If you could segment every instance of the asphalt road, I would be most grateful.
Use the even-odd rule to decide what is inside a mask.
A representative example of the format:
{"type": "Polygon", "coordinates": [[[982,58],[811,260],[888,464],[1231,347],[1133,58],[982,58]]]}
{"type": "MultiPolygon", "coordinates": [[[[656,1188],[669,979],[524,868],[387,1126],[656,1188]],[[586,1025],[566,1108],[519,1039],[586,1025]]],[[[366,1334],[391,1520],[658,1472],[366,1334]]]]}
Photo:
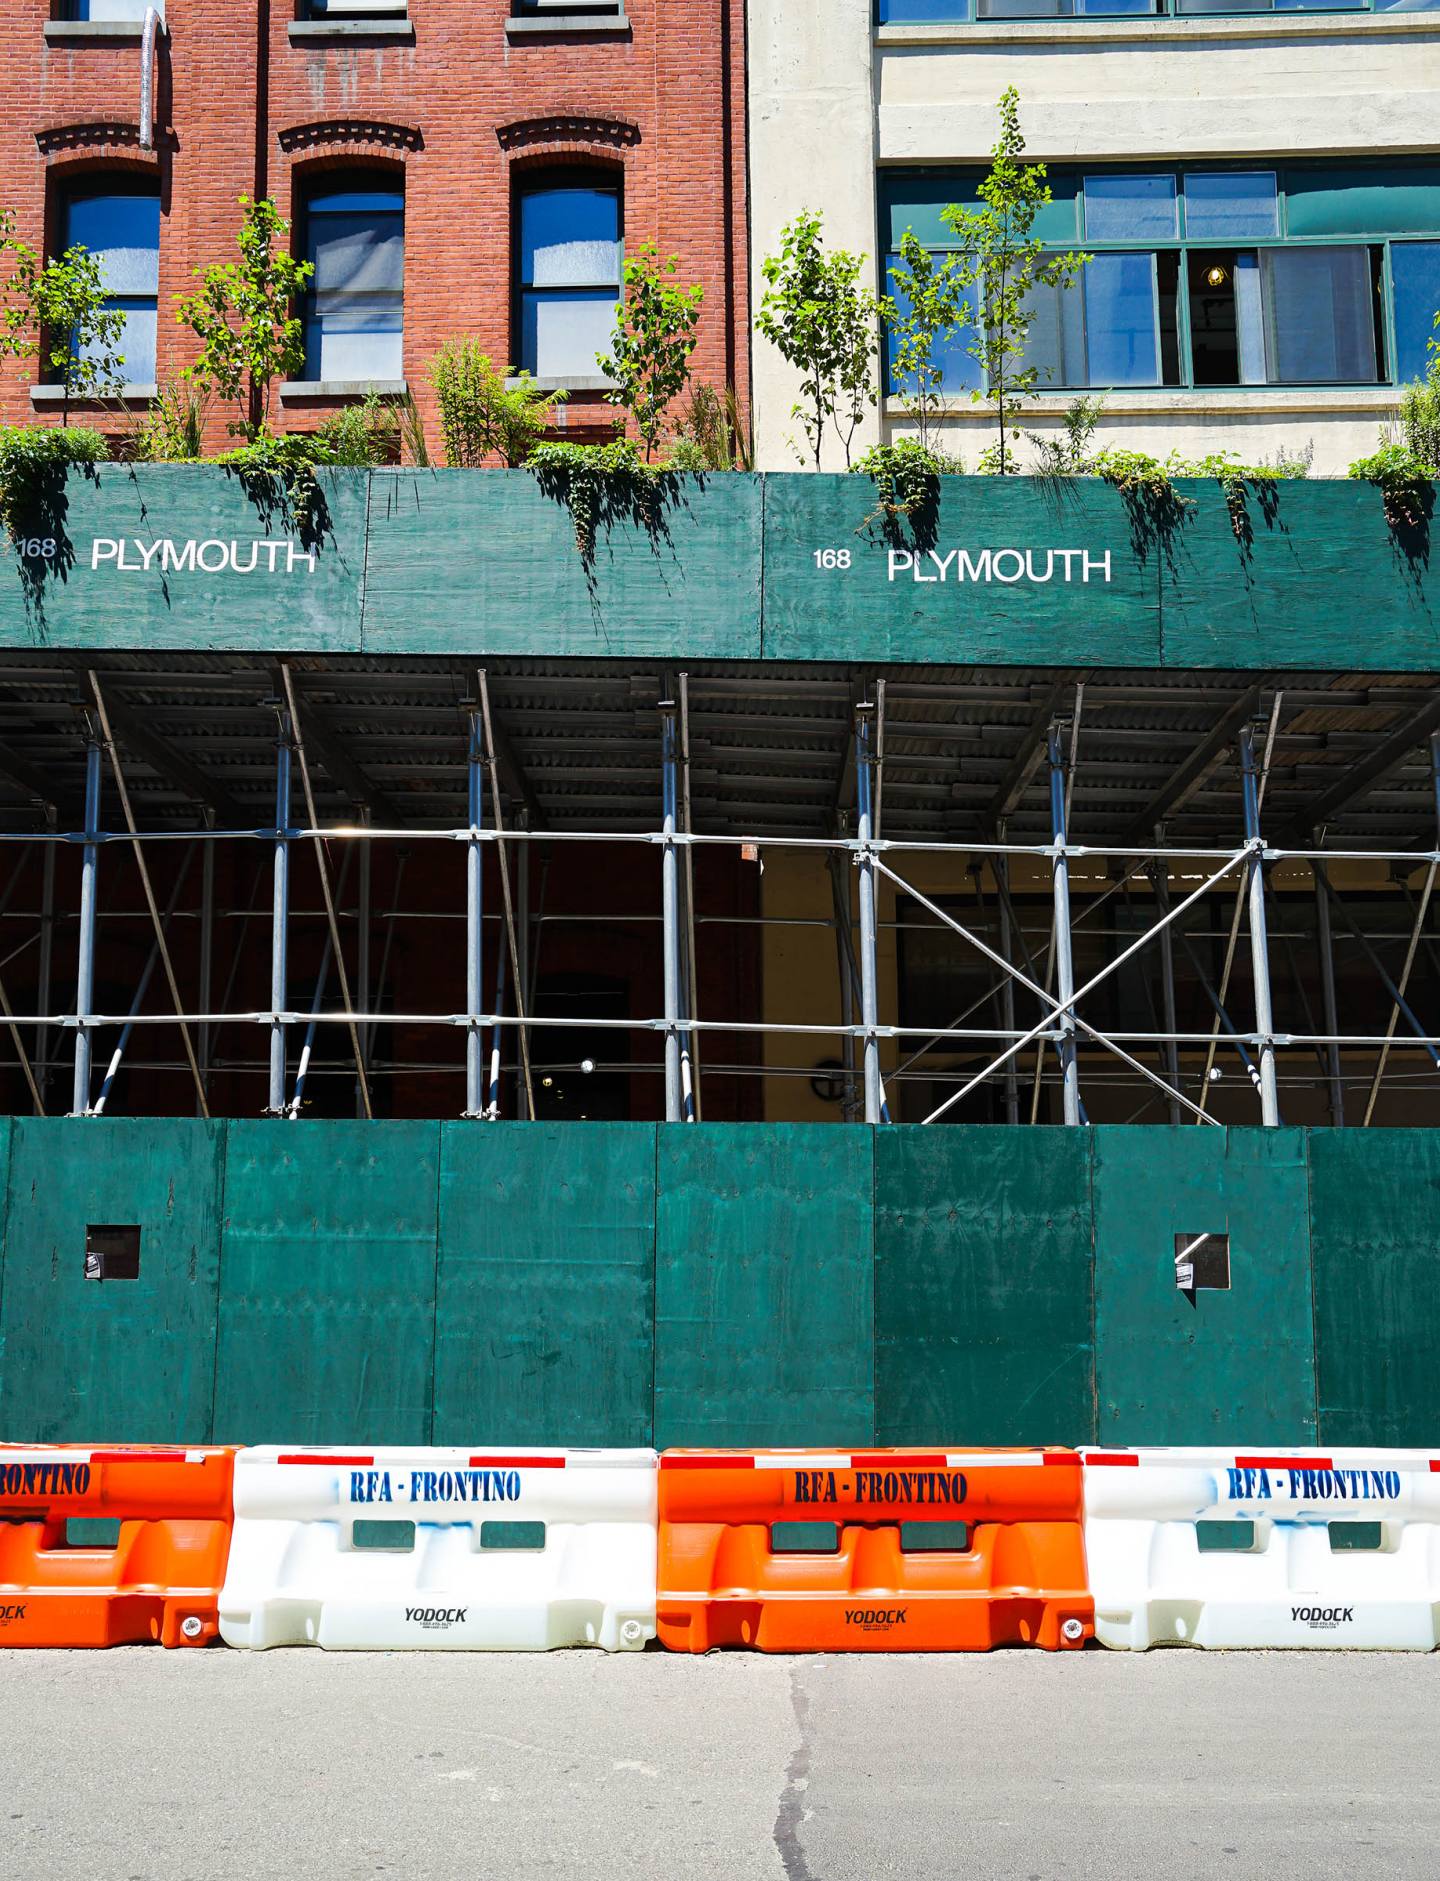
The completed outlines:
{"type": "Polygon", "coordinates": [[[876,1881],[881,1877],[1091,1878],[1435,1876],[1440,1867],[1440,1659],[1395,1655],[1150,1653],[921,1658],[617,1655],[396,1655],[138,1650],[9,1654],[0,1661],[0,1876],[118,1881],[256,1877],[267,1881],[567,1877],[636,1881],[876,1881]]]}

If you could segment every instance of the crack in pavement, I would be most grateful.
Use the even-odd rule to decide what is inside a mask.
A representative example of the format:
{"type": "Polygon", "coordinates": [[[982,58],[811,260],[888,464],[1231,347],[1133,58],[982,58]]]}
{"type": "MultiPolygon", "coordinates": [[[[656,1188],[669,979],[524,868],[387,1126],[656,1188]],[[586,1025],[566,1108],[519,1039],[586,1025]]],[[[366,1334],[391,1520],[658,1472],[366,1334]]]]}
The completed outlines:
{"type": "Polygon", "coordinates": [[[814,1747],[810,1719],[810,1699],[801,1682],[802,1660],[796,1659],[790,1669],[791,1698],[799,1734],[795,1749],[788,1764],[785,1783],[780,1794],[773,1835],[787,1881],[822,1881],[811,1869],[800,1839],[801,1829],[812,1813],[806,1806],[814,1747]]]}

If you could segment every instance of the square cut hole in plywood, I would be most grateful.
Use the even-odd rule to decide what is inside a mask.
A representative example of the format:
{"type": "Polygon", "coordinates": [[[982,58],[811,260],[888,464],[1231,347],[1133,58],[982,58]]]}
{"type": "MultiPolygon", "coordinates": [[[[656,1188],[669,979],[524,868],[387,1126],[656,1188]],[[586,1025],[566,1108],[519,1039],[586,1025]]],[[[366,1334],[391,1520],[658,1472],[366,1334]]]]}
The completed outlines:
{"type": "Polygon", "coordinates": [[[1187,1232],[1174,1235],[1175,1283],[1177,1290],[1191,1296],[1200,1290],[1230,1290],[1230,1238],[1228,1232],[1187,1232]]]}
{"type": "Polygon", "coordinates": [[[89,1224],[86,1229],[84,1275],[86,1280],[106,1281],[115,1280],[138,1280],[140,1273],[141,1228],[134,1224],[89,1224]]]}

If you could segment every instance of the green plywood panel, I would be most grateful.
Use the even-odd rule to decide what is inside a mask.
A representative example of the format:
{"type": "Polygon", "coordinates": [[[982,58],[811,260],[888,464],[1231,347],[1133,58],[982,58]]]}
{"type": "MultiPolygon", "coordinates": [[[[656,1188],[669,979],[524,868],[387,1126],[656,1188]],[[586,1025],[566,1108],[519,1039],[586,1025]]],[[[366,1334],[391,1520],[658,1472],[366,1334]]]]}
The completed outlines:
{"type": "Polygon", "coordinates": [[[8,542],[0,559],[0,647],[52,646],[110,648],[295,651],[358,650],[369,480],[364,472],[321,472],[313,524],[304,531],[272,483],[260,483],[249,494],[237,473],[218,467],[103,466],[92,480],[72,473],[63,493],[33,524],[37,539],[56,544],[51,560],[18,559],[8,542]]]}
{"type": "Polygon", "coordinates": [[[1317,1356],[1321,1437],[1324,1443],[1434,1446],[1440,1429],[1440,1368],[1436,1356],[1440,1327],[1440,1262],[1436,1255],[1436,1224],[1440,1217],[1440,1132],[1423,1129],[1313,1131],[1310,1142],[1311,1229],[1315,1274],[1317,1356]]]}
{"type": "Polygon", "coordinates": [[[226,1126],[194,1120],[68,1119],[19,1119],[12,1132],[1,1329],[0,1431],[11,1441],[202,1442],[210,1435],[216,1329],[217,1258],[226,1126]],[[139,1278],[87,1282],[83,1275],[87,1225],[134,1225],[141,1230],[139,1278]]]}
{"type": "MultiPolygon", "coordinates": [[[[0,1121],[0,1407],[4,1404],[5,1348],[4,1337],[5,1260],[7,1240],[6,1213],[8,1206],[8,1186],[13,1128],[13,1119],[4,1116],[0,1121]]],[[[4,1436],[4,1425],[0,1421],[0,1441],[4,1436]]]]}
{"type": "Polygon", "coordinates": [[[1098,480],[1041,482],[982,478],[941,478],[934,516],[889,522],[877,516],[877,489],[869,477],[815,475],[767,478],[765,509],[765,652],[766,658],[1025,663],[1081,661],[1116,665],[1159,664],[1159,549],[1132,539],[1132,521],[1120,496],[1098,480]],[[828,550],[849,556],[849,567],[816,567],[828,550]]]}
{"type": "Polygon", "coordinates": [[[587,567],[578,550],[569,508],[542,492],[529,472],[409,471],[377,472],[373,481],[364,625],[365,651],[560,656],[680,655],[751,659],[760,656],[760,483],[749,476],[666,477],[657,500],[652,528],[627,515],[601,521],[593,562],[587,567]]]}
{"type": "Polygon", "coordinates": [[[1093,1253],[1090,1185],[1091,1133],[1081,1129],[910,1126],[884,1130],[876,1138],[876,1440],[883,1444],[991,1444],[1079,1442],[1094,1436],[1093,1253]]]}
{"type": "Polygon", "coordinates": [[[658,1445],[861,1445],[874,1440],[873,1341],[873,1131],[822,1125],[759,1126],[711,1124],[699,1128],[674,1125],[659,1128],[656,1269],[655,1424],[658,1445]]]}
{"type": "Polygon", "coordinates": [[[440,1126],[435,1123],[247,1122],[231,1124],[225,1188],[215,1412],[217,1439],[251,1443],[427,1443],[430,1438],[440,1126]]]}
{"type": "Polygon", "coordinates": [[[651,1442],[653,1365],[655,1133],[647,1124],[451,1124],[442,1128],[440,1255],[436,1325],[435,1442],[643,1446],[651,1442]]]}
{"type": "Polygon", "coordinates": [[[1096,1342],[1099,1440],[1131,1444],[1192,1444],[1233,1441],[1300,1444],[1314,1441],[1316,1422],[1305,1132],[1299,1131],[1196,1127],[1101,1127],[1095,1131],[1096,1342]],[[1191,1299],[1176,1289],[1174,1237],[1226,1232],[1231,1236],[1231,1290],[1202,1290],[1191,1299]]]}
{"type": "Polygon", "coordinates": [[[1251,490],[1246,503],[1245,541],[1238,540],[1230,516],[1209,482],[1182,479],[1176,487],[1188,501],[1165,554],[1162,596],[1163,662],[1168,667],[1281,668],[1350,668],[1357,658],[1370,670],[1430,670],[1440,663],[1440,577],[1431,572],[1429,531],[1392,531],[1386,521],[1381,493],[1367,484],[1318,480],[1281,483],[1263,505],[1251,490]]]}

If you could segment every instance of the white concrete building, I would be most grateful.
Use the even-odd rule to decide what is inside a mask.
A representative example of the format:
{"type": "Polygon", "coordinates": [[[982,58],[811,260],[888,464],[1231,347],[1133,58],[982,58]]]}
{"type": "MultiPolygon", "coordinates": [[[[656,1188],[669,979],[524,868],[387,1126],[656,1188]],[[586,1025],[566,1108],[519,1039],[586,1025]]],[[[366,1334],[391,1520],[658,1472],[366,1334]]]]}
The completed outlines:
{"type": "MultiPolygon", "coordinates": [[[[1045,433],[1079,391],[1104,394],[1099,442],[1191,458],[1226,449],[1252,462],[1312,450],[1314,474],[1342,475],[1393,417],[1400,387],[1420,374],[1440,294],[1440,0],[1292,6],[1259,0],[749,0],[752,233],[756,306],[765,289],[758,267],[798,209],[823,210],[827,241],[867,254],[871,285],[885,291],[888,258],[907,227],[936,249],[949,240],[939,210],[974,193],[997,133],[996,99],[1008,84],[1017,88],[1028,159],[1047,163],[1055,198],[1041,231],[1046,241],[1094,255],[1077,288],[1037,320],[1033,339],[1050,385],[1024,422],[1045,433]]],[[[794,378],[771,344],[756,336],[753,378],[760,466],[792,466],[794,378]]],[[[994,429],[989,407],[971,400],[974,364],[957,343],[947,381],[945,442],[972,466],[994,429]]],[[[865,443],[906,434],[903,405],[887,396],[866,429],[865,443]]]]}

